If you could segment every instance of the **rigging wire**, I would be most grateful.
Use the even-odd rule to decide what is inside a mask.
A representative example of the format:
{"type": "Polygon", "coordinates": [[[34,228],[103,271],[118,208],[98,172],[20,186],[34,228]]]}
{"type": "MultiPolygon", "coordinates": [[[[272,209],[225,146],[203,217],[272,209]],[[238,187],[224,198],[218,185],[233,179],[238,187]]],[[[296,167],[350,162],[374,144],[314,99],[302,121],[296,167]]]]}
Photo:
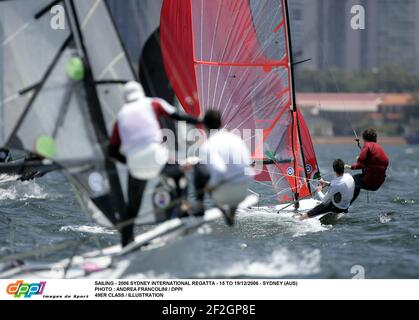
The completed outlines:
{"type": "MultiPolygon", "coordinates": [[[[353,124],[353,122],[349,112],[347,106],[345,102],[342,102],[343,107],[344,107],[346,118],[350,125],[356,141],[359,148],[361,148],[360,144],[360,140],[353,124]]],[[[334,84],[336,89],[336,93],[342,92],[341,91],[339,85],[335,76],[331,70],[326,71],[329,73],[334,84]]]]}
{"type": "MultiPolygon", "coordinates": [[[[346,117],[351,127],[351,129],[354,135],[354,141],[356,142],[357,146],[360,150],[362,149],[361,142],[353,124],[350,114],[346,105],[343,101],[342,105],[343,105],[346,117]]],[[[341,92],[340,89],[339,85],[335,76],[331,70],[327,70],[336,88],[336,93],[341,92]]],[[[369,204],[369,191],[367,191],[367,201],[369,204]]],[[[326,54],[324,57],[324,62],[326,62],[326,54]]]]}
{"type": "MultiPolygon", "coordinates": [[[[357,144],[360,148],[360,141],[356,130],[346,104],[343,100],[341,103],[343,107],[346,118],[351,128],[352,132],[354,135],[354,141],[358,143],[357,144]]],[[[326,68],[326,72],[329,74],[336,89],[336,93],[342,92],[338,82],[335,76],[332,71],[333,70],[327,69],[326,68]]],[[[327,55],[323,55],[323,63],[324,65],[328,65],[327,60],[327,55]]],[[[320,88],[319,80],[317,80],[318,86],[320,88]]]]}

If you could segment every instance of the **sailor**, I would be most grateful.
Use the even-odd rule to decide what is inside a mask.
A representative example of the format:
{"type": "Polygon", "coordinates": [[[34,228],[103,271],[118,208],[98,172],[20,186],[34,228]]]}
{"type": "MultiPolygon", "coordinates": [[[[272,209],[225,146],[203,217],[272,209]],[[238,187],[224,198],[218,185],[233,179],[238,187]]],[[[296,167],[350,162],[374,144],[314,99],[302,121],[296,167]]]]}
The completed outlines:
{"type": "Polygon", "coordinates": [[[0,163],[7,163],[11,161],[12,161],[11,153],[9,149],[5,148],[0,148],[0,163]]]}
{"type": "Polygon", "coordinates": [[[191,116],[178,112],[176,108],[160,98],[150,98],[146,97],[142,86],[137,82],[129,82],[124,87],[124,99],[125,103],[118,115],[110,140],[108,151],[110,157],[127,164],[129,172],[128,185],[128,203],[124,214],[121,219],[122,226],[120,230],[122,239],[122,245],[125,246],[134,240],[134,221],[141,207],[143,193],[146,187],[147,181],[158,176],[167,163],[169,158],[169,152],[162,144],[163,136],[159,119],[168,118],[178,121],[185,121],[192,124],[198,124],[199,120],[191,116]]]}
{"type": "Polygon", "coordinates": [[[236,135],[225,130],[221,130],[222,126],[221,116],[219,112],[211,110],[205,114],[204,123],[209,139],[199,148],[199,156],[200,162],[195,167],[195,187],[197,195],[197,207],[194,215],[204,214],[204,206],[203,202],[205,193],[210,194],[212,199],[219,208],[223,210],[226,220],[229,225],[234,225],[234,220],[235,212],[239,203],[245,199],[248,193],[248,189],[254,175],[254,171],[251,167],[251,155],[246,145],[242,139],[236,135]]]}
{"type": "Polygon", "coordinates": [[[362,134],[364,142],[364,145],[357,159],[357,162],[351,166],[347,165],[346,168],[353,170],[362,170],[362,173],[355,175],[354,178],[356,186],[354,196],[351,202],[351,205],[358,198],[361,189],[372,191],[376,191],[381,187],[385,180],[386,176],[386,171],[389,164],[389,158],[384,150],[377,142],[377,134],[376,130],[372,128],[368,128],[362,134]]]}
{"type": "Polygon", "coordinates": [[[336,159],[333,163],[333,169],[336,175],[336,179],[332,180],[329,191],[324,195],[322,191],[325,183],[322,181],[316,189],[316,193],[322,202],[322,203],[306,213],[302,214],[299,218],[303,220],[327,213],[331,212],[334,213],[346,213],[350,206],[350,202],[353,197],[355,186],[354,178],[349,174],[345,172],[345,163],[340,159],[336,159]]]}

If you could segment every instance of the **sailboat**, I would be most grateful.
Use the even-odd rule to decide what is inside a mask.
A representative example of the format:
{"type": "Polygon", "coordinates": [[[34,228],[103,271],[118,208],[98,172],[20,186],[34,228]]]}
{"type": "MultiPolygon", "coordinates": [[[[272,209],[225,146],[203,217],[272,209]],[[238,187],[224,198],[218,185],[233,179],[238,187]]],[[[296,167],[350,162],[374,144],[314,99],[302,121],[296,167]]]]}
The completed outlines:
{"type": "MultiPolygon", "coordinates": [[[[60,1],[44,0],[34,1],[14,0],[0,3],[0,28],[2,36],[0,44],[2,76],[0,84],[0,108],[2,116],[0,146],[35,153],[44,159],[25,165],[30,166],[61,170],[71,183],[83,210],[90,213],[96,223],[109,227],[117,226],[125,206],[127,169],[111,161],[106,155],[108,140],[116,115],[122,106],[122,87],[125,83],[137,79],[114,26],[105,1],[101,0],[64,0],[60,1]],[[66,25],[64,29],[52,28],[50,10],[57,5],[64,9],[66,25]]],[[[206,210],[204,217],[191,217],[168,220],[137,236],[134,242],[123,249],[118,245],[79,255],[75,252],[70,258],[53,263],[41,264],[21,261],[33,254],[18,254],[0,258],[0,278],[27,277],[59,278],[106,277],[123,278],[135,252],[156,240],[174,239],[194,231],[204,224],[221,218],[223,214],[218,208],[206,210]]],[[[240,209],[254,205],[258,198],[253,196],[242,203],[240,209]]]]}
{"type": "Polygon", "coordinates": [[[206,110],[213,109],[221,112],[225,129],[235,132],[248,142],[255,162],[260,168],[257,180],[261,182],[270,182],[275,192],[278,204],[265,208],[277,213],[282,211],[296,213],[305,212],[320,203],[312,197],[313,187],[311,183],[320,177],[320,170],[308,127],[297,105],[294,80],[294,66],[299,63],[293,60],[288,1],[284,0],[237,0],[233,1],[211,0],[166,0],[163,4],[161,20],[161,45],[166,70],[177,96],[186,112],[195,115],[203,114],[206,110]]]}

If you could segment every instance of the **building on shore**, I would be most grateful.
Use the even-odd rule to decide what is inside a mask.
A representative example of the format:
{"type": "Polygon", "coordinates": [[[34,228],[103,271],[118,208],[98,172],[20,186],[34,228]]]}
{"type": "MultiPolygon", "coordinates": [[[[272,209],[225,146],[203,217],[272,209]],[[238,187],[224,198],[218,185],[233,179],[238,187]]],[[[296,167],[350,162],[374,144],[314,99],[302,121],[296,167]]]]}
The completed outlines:
{"type": "Polygon", "coordinates": [[[359,134],[365,128],[371,126],[376,127],[382,136],[409,136],[414,135],[419,128],[419,100],[415,95],[409,94],[357,94],[315,93],[301,93],[297,95],[297,102],[307,120],[311,131],[314,136],[324,137],[341,136],[354,136],[353,129],[359,134]]]}

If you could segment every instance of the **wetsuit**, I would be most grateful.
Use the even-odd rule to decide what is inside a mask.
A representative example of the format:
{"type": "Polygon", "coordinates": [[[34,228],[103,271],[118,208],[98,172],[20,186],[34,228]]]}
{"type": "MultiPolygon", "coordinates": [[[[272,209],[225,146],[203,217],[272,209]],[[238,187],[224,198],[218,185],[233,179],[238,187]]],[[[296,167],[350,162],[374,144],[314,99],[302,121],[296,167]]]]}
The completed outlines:
{"type": "Polygon", "coordinates": [[[378,143],[372,142],[365,142],[356,163],[351,166],[351,170],[358,170],[362,169],[363,172],[354,176],[356,186],[353,198],[351,202],[352,203],[358,198],[361,189],[372,191],[377,191],[381,187],[385,180],[386,176],[386,171],[389,164],[389,159],[383,148],[378,143]]]}

